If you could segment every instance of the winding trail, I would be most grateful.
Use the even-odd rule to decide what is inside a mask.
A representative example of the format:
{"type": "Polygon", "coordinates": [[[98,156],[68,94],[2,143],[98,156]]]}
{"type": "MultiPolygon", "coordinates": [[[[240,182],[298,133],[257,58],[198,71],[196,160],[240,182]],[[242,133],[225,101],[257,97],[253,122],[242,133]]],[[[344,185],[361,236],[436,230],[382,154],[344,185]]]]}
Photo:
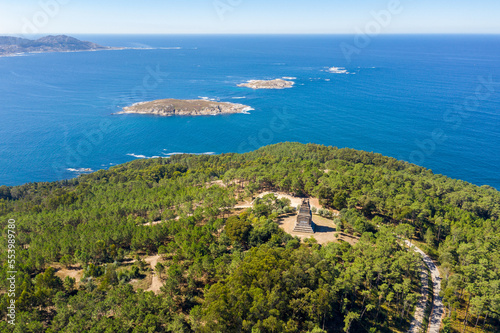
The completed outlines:
{"type": "MultiPolygon", "coordinates": [[[[442,301],[442,297],[438,296],[441,290],[441,279],[436,265],[433,260],[420,249],[406,240],[404,241],[408,246],[413,247],[415,251],[421,255],[425,264],[430,270],[433,286],[433,291],[434,297],[432,306],[432,310],[429,322],[429,326],[426,332],[431,333],[438,333],[441,325],[442,318],[444,314],[444,310],[442,301]]],[[[426,270],[422,267],[421,277],[422,285],[422,296],[417,305],[415,313],[415,317],[411,324],[409,332],[411,333],[415,333],[419,332],[421,328],[425,310],[426,301],[429,295],[427,290],[428,284],[428,275],[426,270]]]]}
{"type": "Polygon", "coordinates": [[[421,295],[416,306],[414,318],[411,324],[410,328],[408,332],[411,333],[416,333],[420,332],[422,327],[423,321],[425,315],[425,311],[427,300],[429,296],[428,287],[428,271],[425,266],[426,266],[423,260],[421,264],[421,268],[420,277],[422,286],[421,289],[421,295]]]}

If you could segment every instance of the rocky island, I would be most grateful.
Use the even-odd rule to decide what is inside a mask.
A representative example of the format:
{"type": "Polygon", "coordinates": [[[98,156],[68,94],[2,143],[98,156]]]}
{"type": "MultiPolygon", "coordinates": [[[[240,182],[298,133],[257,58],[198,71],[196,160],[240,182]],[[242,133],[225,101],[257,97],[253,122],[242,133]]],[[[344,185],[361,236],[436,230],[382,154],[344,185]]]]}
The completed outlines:
{"type": "Polygon", "coordinates": [[[103,46],[87,41],[82,41],[72,37],[64,35],[58,35],[56,36],[47,36],[34,40],[23,38],[4,36],[0,36],[0,56],[10,56],[25,53],[65,52],[88,51],[123,49],[103,46]]]}
{"type": "Polygon", "coordinates": [[[253,109],[245,105],[226,102],[218,102],[207,100],[189,100],[167,99],[166,99],[137,103],[122,109],[124,110],[116,114],[145,114],[161,116],[192,116],[215,115],[225,114],[244,113],[253,109]]]}
{"type": "Polygon", "coordinates": [[[251,80],[246,83],[238,84],[238,87],[245,87],[255,89],[279,89],[292,88],[295,83],[296,82],[280,79],[277,79],[273,80],[251,80]]]}

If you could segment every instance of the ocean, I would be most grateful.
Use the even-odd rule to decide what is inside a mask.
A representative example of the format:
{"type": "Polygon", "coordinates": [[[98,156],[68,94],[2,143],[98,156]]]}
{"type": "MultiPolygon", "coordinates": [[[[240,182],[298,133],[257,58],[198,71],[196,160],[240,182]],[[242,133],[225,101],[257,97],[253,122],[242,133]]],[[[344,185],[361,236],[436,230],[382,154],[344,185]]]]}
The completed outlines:
{"type": "Polygon", "coordinates": [[[234,35],[168,35],[76,35],[75,37],[104,45],[129,47],[134,49],[88,52],[35,54],[0,58],[0,185],[17,185],[25,183],[73,178],[87,169],[98,170],[135,159],[184,153],[209,154],[251,151],[265,145],[286,141],[313,143],[371,151],[408,161],[429,168],[434,172],[480,185],[489,185],[500,190],[500,35],[387,35],[374,37],[362,43],[353,36],[343,35],[238,36],[234,35]],[[138,102],[163,98],[193,99],[202,98],[245,104],[254,108],[247,114],[195,117],[160,117],[140,115],[113,115],[125,106],[138,102]],[[275,79],[284,77],[297,82],[293,88],[281,90],[253,90],[236,85],[254,79],[275,79]],[[331,67],[345,68],[346,72],[329,71],[331,67]]]}

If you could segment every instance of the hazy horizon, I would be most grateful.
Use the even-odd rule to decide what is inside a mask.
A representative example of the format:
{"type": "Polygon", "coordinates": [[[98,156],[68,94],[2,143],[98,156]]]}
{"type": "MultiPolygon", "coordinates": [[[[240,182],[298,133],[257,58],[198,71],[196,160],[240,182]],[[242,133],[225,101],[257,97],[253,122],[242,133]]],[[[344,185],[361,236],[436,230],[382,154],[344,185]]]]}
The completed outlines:
{"type": "MultiPolygon", "coordinates": [[[[27,38],[35,38],[47,36],[58,36],[62,35],[71,36],[132,36],[184,36],[205,36],[203,35],[212,36],[291,36],[355,36],[357,33],[267,33],[269,34],[263,33],[95,33],[81,32],[77,33],[61,32],[53,32],[49,33],[28,34],[0,33],[0,36],[18,37],[27,38]]],[[[435,36],[444,35],[454,35],[458,36],[465,35],[492,35],[490,36],[500,35],[500,33],[463,33],[459,32],[455,33],[420,33],[416,32],[414,33],[382,33],[379,35],[390,36],[402,36],[409,35],[420,36],[437,35],[435,36]]]]}

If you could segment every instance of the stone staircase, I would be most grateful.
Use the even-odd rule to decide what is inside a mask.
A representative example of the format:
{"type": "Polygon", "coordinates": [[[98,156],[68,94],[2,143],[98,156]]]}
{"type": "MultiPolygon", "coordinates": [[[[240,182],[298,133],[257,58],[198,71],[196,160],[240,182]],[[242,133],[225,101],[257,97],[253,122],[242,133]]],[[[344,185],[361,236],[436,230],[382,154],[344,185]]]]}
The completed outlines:
{"type": "Polygon", "coordinates": [[[297,222],[293,230],[293,232],[306,233],[315,233],[314,229],[314,225],[311,221],[311,225],[307,224],[309,223],[303,223],[297,222]]]}

